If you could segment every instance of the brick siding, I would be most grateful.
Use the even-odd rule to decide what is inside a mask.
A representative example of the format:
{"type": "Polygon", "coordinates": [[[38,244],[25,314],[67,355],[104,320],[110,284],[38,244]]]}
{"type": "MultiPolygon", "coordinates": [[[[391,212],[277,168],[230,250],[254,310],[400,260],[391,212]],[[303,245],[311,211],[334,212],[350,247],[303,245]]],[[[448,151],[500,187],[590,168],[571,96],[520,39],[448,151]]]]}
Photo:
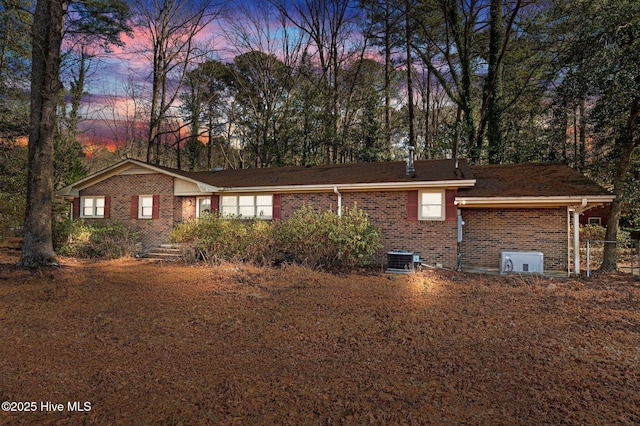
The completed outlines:
{"type": "MultiPolygon", "coordinates": [[[[498,268],[500,251],[506,250],[513,251],[532,250],[544,252],[545,270],[567,270],[567,227],[566,208],[549,209],[464,209],[462,213],[465,222],[461,252],[462,266],[498,268]]],[[[144,251],[166,242],[170,232],[176,224],[195,217],[196,197],[174,197],[173,178],[162,174],[116,175],[81,191],[80,196],[111,196],[111,219],[92,219],[92,221],[118,220],[128,225],[135,231],[139,232],[144,251]],[[160,195],[160,219],[130,219],[131,199],[132,195],[160,195]]],[[[342,203],[343,207],[352,207],[354,203],[368,214],[371,221],[380,231],[384,247],[376,253],[375,263],[385,264],[387,252],[395,249],[408,250],[419,254],[424,263],[452,268],[456,268],[457,252],[457,221],[407,221],[407,191],[380,191],[376,192],[342,192],[342,203]]],[[[282,193],[282,219],[286,219],[305,204],[309,204],[320,211],[337,210],[338,196],[331,192],[318,193],[282,193]]]]}
{"type": "MultiPolygon", "coordinates": [[[[407,221],[407,191],[386,191],[382,192],[342,192],[342,207],[353,207],[354,203],[369,215],[371,223],[379,229],[382,238],[383,248],[376,253],[375,262],[383,265],[386,261],[386,252],[396,249],[408,250],[419,254],[425,263],[432,264],[440,264],[447,268],[454,268],[456,264],[456,238],[457,226],[455,221],[407,221]]],[[[289,217],[304,204],[309,204],[321,211],[329,209],[337,210],[337,195],[332,193],[282,194],[282,204],[283,220],[289,217]]]]}
{"type": "Polygon", "coordinates": [[[144,251],[166,242],[170,232],[176,223],[182,220],[182,202],[173,196],[174,189],[172,177],[161,174],[142,174],[138,175],[115,175],[81,191],[79,196],[111,196],[111,204],[110,219],[90,219],[96,221],[117,220],[130,226],[132,230],[140,233],[140,240],[144,251]],[[159,195],[159,219],[132,219],[130,211],[131,205],[131,198],[135,195],[159,195]]]}
{"type": "Polygon", "coordinates": [[[538,251],[544,253],[544,265],[545,271],[566,271],[567,267],[568,246],[567,235],[567,215],[566,208],[551,208],[547,209],[462,209],[462,216],[465,223],[463,230],[463,240],[461,244],[461,261],[463,267],[474,267],[499,268],[499,257],[501,251],[538,251]]]}

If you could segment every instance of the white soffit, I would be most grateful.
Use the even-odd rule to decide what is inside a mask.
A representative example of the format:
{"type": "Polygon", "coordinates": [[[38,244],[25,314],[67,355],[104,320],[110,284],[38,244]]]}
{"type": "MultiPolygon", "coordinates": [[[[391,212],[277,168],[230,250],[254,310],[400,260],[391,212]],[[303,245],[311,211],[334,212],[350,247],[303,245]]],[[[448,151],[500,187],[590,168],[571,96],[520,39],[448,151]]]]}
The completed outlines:
{"type": "Polygon", "coordinates": [[[414,189],[440,189],[470,187],[475,185],[476,180],[452,180],[448,181],[431,181],[409,182],[390,182],[368,183],[319,184],[301,185],[273,186],[237,187],[223,187],[216,190],[221,192],[234,193],[285,193],[324,192],[333,192],[336,187],[341,191],[385,191],[414,189]]]}
{"type": "Polygon", "coordinates": [[[179,196],[188,196],[197,195],[208,194],[219,191],[219,188],[209,185],[200,182],[187,180],[179,177],[175,177],[174,182],[174,195],[179,196]]]}
{"type": "Polygon", "coordinates": [[[576,196],[568,197],[564,196],[554,197],[456,197],[455,204],[460,208],[502,207],[509,207],[513,208],[522,207],[562,207],[578,205],[582,203],[582,200],[586,199],[589,205],[595,205],[613,202],[615,196],[576,196]]]}

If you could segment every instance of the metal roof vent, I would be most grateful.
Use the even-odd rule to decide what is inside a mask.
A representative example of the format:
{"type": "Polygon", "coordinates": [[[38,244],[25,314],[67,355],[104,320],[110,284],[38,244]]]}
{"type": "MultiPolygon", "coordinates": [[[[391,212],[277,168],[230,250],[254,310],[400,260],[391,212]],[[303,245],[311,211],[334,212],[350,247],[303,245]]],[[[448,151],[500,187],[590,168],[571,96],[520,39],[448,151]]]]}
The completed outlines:
{"type": "Polygon", "coordinates": [[[409,176],[410,174],[415,172],[414,163],[415,152],[415,148],[414,146],[410,146],[408,147],[409,151],[409,157],[407,160],[406,171],[406,175],[409,176]]]}
{"type": "Polygon", "coordinates": [[[212,168],[211,171],[212,173],[216,173],[224,170],[224,168],[219,166],[212,168]]]}

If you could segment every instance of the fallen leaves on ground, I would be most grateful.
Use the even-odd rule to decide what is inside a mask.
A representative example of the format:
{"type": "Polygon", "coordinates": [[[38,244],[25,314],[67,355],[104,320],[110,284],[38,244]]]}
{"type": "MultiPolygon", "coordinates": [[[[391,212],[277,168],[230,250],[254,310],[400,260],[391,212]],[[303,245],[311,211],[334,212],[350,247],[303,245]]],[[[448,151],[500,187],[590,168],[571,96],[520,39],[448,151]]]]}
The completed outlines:
{"type": "Polygon", "coordinates": [[[0,412],[0,424],[265,424],[640,424],[640,284],[628,275],[608,275],[586,280],[464,274],[445,271],[424,271],[408,275],[370,273],[336,276],[293,266],[271,269],[229,264],[206,267],[144,260],[84,261],[64,259],[62,267],[31,272],[15,267],[18,252],[3,249],[0,258],[0,401],[36,401],[36,412],[0,412]],[[88,412],[69,411],[69,402],[91,403],[88,412]],[[62,412],[45,411],[47,402],[64,404],[62,412]]]}

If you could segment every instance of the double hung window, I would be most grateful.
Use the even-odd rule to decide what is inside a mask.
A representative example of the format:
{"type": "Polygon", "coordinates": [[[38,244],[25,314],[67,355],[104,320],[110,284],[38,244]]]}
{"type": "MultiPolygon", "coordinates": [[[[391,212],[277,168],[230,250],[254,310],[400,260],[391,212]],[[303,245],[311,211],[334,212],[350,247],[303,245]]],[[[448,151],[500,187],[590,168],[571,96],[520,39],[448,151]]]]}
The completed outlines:
{"type": "Polygon", "coordinates": [[[105,214],[105,196],[95,196],[93,197],[81,197],[81,218],[104,218],[105,214]]]}
{"type": "Polygon", "coordinates": [[[273,195],[221,195],[220,209],[222,216],[237,216],[242,218],[251,219],[255,218],[262,219],[273,219],[273,195]]]}

